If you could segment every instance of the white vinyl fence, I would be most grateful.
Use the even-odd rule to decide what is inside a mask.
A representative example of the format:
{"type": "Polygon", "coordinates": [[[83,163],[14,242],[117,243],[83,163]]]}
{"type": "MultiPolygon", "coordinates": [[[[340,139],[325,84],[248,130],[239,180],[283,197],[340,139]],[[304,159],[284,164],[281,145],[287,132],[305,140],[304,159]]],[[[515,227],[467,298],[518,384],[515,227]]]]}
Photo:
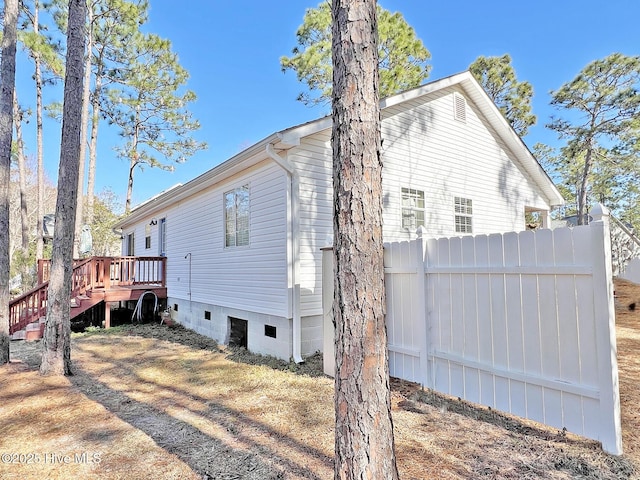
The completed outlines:
{"type": "MultiPolygon", "coordinates": [[[[605,451],[622,454],[612,277],[608,217],[584,227],[465,237],[425,239],[420,231],[418,240],[385,244],[385,272],[388,342],[391,375],[420,383],[435,390],[576,433],[602,442],[605,451]]],[[[330,278],[324,286],[328,310],[333,293],[330,278]]],[[[330,359],[324,371],[333,374],[333,365],[330,359]]],[[[325,325],[332,320],[330,315],[325,315],[325,325]]],[[[325,359],[332,354],[325,350],[325,359]]]]}

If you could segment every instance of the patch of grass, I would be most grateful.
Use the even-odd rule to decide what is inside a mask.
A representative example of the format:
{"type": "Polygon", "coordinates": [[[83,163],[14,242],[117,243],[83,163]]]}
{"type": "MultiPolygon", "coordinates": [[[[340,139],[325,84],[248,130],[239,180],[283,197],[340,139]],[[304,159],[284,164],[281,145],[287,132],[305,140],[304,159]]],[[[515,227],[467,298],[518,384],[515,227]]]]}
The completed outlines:
{"type": "Polygon", "coordinates": [[[114,336],[114,335],[137,336],[148,338],[153,338],[172,342],[203,350],[220,351],[218,344],[214,339],[201,335],[178,324],[173,325],[169,327],[153,323],[139,323],[135,324],[127,324],[109,328],[110,329],[96,328],[89,328],[81,333],[72,334],[72,338],[80,338],[101,335],[114,336]]]}
{"type": "Polygon", "coordinates": [[[301,375],[305,375],[313,377],[318,377],[325,376],[323,369],[323,360],[322,353],[318,352],[305,358],[303,363],[298,364],[293,361],[285,361],[272,356],[257,354],[248,351],[242,347],[226,346],[227,354],[226,358],[234,362],[252,365],[263,365],[275,370],[290,372],[301,375]]]}

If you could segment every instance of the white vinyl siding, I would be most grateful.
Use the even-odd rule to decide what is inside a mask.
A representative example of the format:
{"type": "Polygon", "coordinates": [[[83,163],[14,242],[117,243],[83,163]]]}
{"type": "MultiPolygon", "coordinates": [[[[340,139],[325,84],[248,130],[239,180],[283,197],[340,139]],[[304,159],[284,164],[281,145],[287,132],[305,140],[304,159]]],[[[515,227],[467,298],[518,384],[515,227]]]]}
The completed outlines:
{"type": "Polygon", "coordinates": [[[415,233],[402,228],[401,189],[410,185],[425,191],[425,227],[429,236],[455,236],[454,195],[473,199],[473,234],[484,234],[523,230],[525,205],[546,209],[548,205],[524,170],[514,163],[514,155],[507,149],[476,109],[472,101],[466,100],[466,124],[454,119],[454,88],[432,93],[428,98],[417,99],[407,104],[391,107],[383,111],[382,133],[383,140],[383,233],[385,241],[398,241],[415,238],[415,233]]]}
{"type": "MultiPolygon", "coordinates": [[[[175,300],[191,300],[198,303],[288,318],[292,317],[288,287],[287,238],[287,192],[288,178],[284,170],[267,159],[258,165],[175,204],[163,211],[153,213],[158,219],[165,218],[170,227],[166,229],[167,285],[170,296],[175,300]],[[224,194],[245,185],[250,185],[249,245],[241,248],[225,248],[224,194]],[[189,276],[189,252],[191,256],[191,280],[189,276]],[[191,296],[189,296],[189,281],[191,281],[191,296]]],[[[160,251],[160,231],[152,231],[152,249],[160,251]]],[[[150,219],[136,223],[136,231],[144,233],[144,221],[148,224],[150,219]]],[[[217,315],[215,306],[212,313],[217,315]]]]}
{"type": "MultiPolygon", "coordinates": [[[[321,248],[331,245],[333,236],[333,191],[331,133],[330,128],[299,139],[297,146],[277,152],[296,167],[298,182],[293,182],[282,168],[269,159],[234,174],[161,212],[152,213],[159,218],[165,215],[170,223],[166,238],[167,280],[171,298],[189,299],[189,273],[187,255],[192,257],[192,301],[292,319],[292,296],[296,286],[291,282],[294,252],[300,263],[294,282],[300,286],[300,313],[304,320],[322,315],[321,292],[321,248]],[[250,184],[247,244],[238,249],[226,247],[225,195],[250,184]],[[297,211],[288,203],[290,194],[298,196],[297,211]],[[294,183],[299,186],[296,192],[290,191],[294,183]]],[[[472,229],[474,234],[505,232],[524,229],[524,207],[548,209],[547,202],[476,108],[472,98],[465,97],[463,88],[451,87],[382,110],[383,208],[383,234],[385,242],[415,238],[415,230],[403,224],[403,188],[425,193],[420,203],[421,219],[416,213],[416,226],[423,220],[428,236],[455,236],[454,196],[473,199],[472,229]],[[464,100],[465,124],[456,119],[454,92],[464,100]]],[[[144,239],[141,219],[137,238],[144,239]]],[[[159,236],[152,229],[152,242],[159,242],[159,236]]]]}
{"type": "MultiPolygon", "coordinates": [[[[534,205],[546,210],[548,206],[531,181],[513,161],[513,155],[508,151],[483,119],[461,93],[456,94],[463,100],[465,124],[457,120],[453,88],[418,100],[409,105],[388,108],[383,113],[383,233],[385,242],[415,238],[415,229],[405,228],[403,222],[403,191],[418,197],[418,192],[424,192],[424,200],[419,202],[421,214],[416,215],[416,229],[422,219],[429,236],[455,236],[454,195],[473,199],[473,215],[468,226],[475,233],[490,233],[522,230],[524,225],[524,205],[534,205]]],[[[330,129],[301,139],[300,145],[288,151],[288,159],[295,164],[300,176],[300,207],[299,214],[301,313],[303,317],[321,314],[321,248],[329,244],[333,235],[333,189],[330,129]]]]}
{"type": "Polygon", "coordinates": [[[294,163],[299,174],[299,252],[301,297],[300,302],[302,317],[322,314],[321,291],[322,270],[321,265],[321,248],[332,245],[333,229],[333,205],[332,154],[330,136],[330,129],[302,139],[300,146],[289,150],[288,159],[294,163]]]}

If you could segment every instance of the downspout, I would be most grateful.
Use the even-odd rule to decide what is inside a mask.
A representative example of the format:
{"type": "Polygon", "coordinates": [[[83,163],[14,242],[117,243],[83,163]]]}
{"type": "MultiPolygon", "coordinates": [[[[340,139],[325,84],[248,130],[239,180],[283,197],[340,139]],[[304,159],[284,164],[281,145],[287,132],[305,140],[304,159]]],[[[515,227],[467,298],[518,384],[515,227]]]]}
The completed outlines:
{"type": "Polygon", "coordinates": [[[290,230],[291,228],[291,254],[292,258],[290,275],[292,287],[291,298],[291,308],[293,319],[293,360],[297,363],[302,363],[303,361],[301,354],[301,327],[300,304],[300,285],[299,281],[300,275],[299,252],[299,222],[298,218],[299,202],[299,176],[297,171],[291,163],[277,154],[272,144],[268,143],[266,147],[266,152],[270,158],[274,160],[278,165],[286,171],[290,182],[290,196],[289,203],[291,207],[290,230]]]}

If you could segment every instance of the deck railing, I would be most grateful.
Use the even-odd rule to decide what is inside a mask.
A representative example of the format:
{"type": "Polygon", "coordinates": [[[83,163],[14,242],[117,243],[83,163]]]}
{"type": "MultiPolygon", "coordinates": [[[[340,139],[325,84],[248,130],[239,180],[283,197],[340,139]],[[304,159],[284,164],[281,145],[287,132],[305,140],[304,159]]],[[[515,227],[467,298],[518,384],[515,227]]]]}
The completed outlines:
{"type": "Polygon", "coordinates": [[[28,324],[37,320],[46,314],[48,286],[48,282],[44,282],[31,290],[11,301],[9,305],[10,309],[9,316],[9,333],[12,334],[17,331],[24,329],[28,324]]]}
{"type": "MultiPolygon", "coordinates": [[[[113,287],[127,287],[145,285],[157,287],[166,287],[166,257],[141,257],[127,256],[125,257],[93,257],[86,259],[74,261],[72,277],[71,296],[76,297],[87,294],[90,290],[107,290],[113,287]]],[[[51,264],[49,260],[38,260],[38,279],[39,285],[20,296],[10,302],[10,334],[23,329],[29,324],[46,315],[48,284],[51,271],[51,264]]]]}

